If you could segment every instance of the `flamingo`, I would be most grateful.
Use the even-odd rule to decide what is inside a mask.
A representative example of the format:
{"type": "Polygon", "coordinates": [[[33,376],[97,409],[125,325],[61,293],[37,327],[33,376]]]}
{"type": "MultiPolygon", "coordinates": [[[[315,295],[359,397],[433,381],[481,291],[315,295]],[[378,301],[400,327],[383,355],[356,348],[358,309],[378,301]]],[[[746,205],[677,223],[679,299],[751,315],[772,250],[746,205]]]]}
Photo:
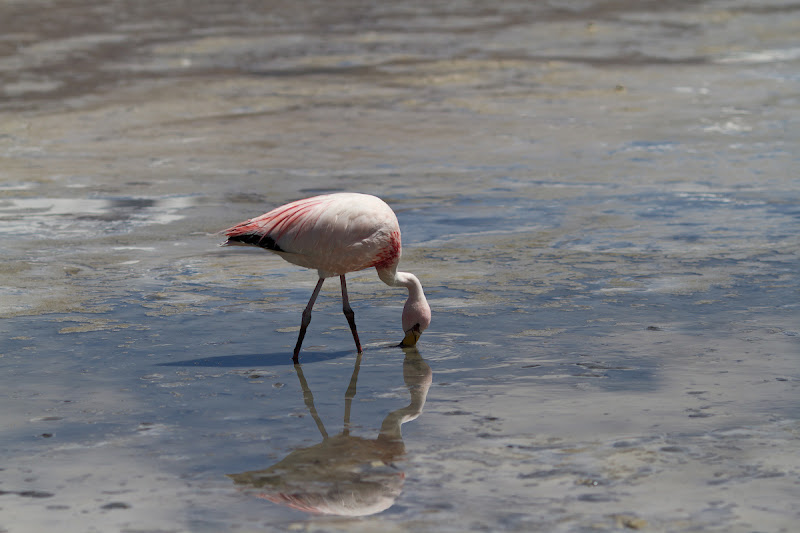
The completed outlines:
{"type": "Polygon", "coordinates": [[[319,279],[302,315],[300,330],[293,354],[293,363],[298,364],[301,346],[311,319],[312,309],[325,279],[339,275],[341,286],[343,311],[351,330],[359,354],[362,350],[347,292],[345,274],[375,267],[380,279],[391,287],[407,287],[409,295],[402,313],[402,325],[405,335],[400,346],[415,346],[422,333],[430,324],[431,312],[418,277],[410,273],[396,271],[402,249],[399,225],[395,213],[384,201],[374,196],[360,193],[334,193],[298,200],[276,208],[260,216],[244,221],[222,232],[228,239],[222,245],[248,245],[261,247],[277,254],[288,262],[304,267],[317,270],[319,279]]]}

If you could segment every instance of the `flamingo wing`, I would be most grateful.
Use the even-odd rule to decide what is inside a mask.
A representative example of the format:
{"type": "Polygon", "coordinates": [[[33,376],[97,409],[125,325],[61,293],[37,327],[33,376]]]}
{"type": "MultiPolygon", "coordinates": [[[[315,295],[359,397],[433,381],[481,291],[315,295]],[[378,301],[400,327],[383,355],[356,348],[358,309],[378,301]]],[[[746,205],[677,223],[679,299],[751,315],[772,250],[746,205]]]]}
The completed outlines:
{"type": "Polygon", "coordinates": [[[291,263],[318,270],[321,277],[330,277],[374,266],[383,267],[398,263],[401,251],[399,226],[393,211],[382,200],[370,195],[351,193],[338,193],[298,200],[236,225],[222,232],[229,238],[225,244],[242,244],[259,246],[277,253],[291,263]]]}
{"type": "Polygon", "coordinates": [[[258,246],[277,252],[291,252],[278,244],[279,239],[283,241],[284,246],[292,247],[289,241],[294,239],[287,238],[287,232],[291,231],[294,236],[314,223],[324,211],[325,196],[318,196],[292,202],[272,210],[262,215],[240,223],[221,232],[229,238],[225,245],[238,244],[244,244],[258,246]]]}

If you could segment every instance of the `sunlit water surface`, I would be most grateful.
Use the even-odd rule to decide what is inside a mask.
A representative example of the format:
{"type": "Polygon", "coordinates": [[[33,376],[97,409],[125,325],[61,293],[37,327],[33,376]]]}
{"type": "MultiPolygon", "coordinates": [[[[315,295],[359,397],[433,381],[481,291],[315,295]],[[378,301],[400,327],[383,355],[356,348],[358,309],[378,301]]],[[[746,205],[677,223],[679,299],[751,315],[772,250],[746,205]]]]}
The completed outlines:
{"type": "Polygon", "coordinates": [[[312,5],[253,2],[84,2],[7,2],[0,5],[0,422],[3,459],[0,472],[0,530],[9,532],[278,531],[795,531],[800,495],[800,238],[798,5],[787,2],[503,2],[496,8],[468,2],[329,2],[312,5]],[[422,279],[434,315],[416,351],[398,349],[403,292],[384,286],[372,270],[349,275],[349,286],[365,354],[357,359],[334,280],[323,288],[297,369],[289,357],[316,276],[257,249],[219,248],[216,231],[303,195],[346,190],[379,194],[398,212],[405,247],[401,267],[422,279]]]}

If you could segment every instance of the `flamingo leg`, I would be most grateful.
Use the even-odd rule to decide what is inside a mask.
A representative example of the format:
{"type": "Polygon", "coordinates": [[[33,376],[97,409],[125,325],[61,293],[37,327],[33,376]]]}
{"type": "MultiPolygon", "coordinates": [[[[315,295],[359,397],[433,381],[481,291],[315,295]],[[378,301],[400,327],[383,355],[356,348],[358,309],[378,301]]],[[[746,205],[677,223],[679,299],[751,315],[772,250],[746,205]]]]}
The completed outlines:
{"type": "Polygon", "coordinates": [[[346,283],[344,275],[340,275],[341,285],[342,290],[343,312],[348,322],[355,342],[358,354],[362,353],[362,350],[354,318],[354,313],[349,303],[349,299],[347,293],[346,283]]]}
{"type": "Polygon", "coordinates": [[[295,347],[293,355],[293,361],[296,365],[299,361],[299,352],[308,326],[311,320],[311,314],[314,303],[317,298],[325,278],[320,278],[305,309],[302,314],[301,326],[296,346],[295,347]]]}

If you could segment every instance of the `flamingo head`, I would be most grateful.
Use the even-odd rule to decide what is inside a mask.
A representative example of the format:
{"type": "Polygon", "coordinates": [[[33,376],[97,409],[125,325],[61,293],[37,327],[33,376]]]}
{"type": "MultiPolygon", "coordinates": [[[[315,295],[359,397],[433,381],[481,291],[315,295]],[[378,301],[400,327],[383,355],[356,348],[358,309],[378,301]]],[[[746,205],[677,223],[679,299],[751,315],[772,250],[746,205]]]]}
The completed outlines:
{"type": "Polygon", "coordinates": [[[402,315],[402,324],[405,335],[399,346],[408,347],[415,346],[424,330],[429,326],[431,319],[431,311],[429,306],[423,295],[420,299],[409,298],[404,307],[402,315]]]}

